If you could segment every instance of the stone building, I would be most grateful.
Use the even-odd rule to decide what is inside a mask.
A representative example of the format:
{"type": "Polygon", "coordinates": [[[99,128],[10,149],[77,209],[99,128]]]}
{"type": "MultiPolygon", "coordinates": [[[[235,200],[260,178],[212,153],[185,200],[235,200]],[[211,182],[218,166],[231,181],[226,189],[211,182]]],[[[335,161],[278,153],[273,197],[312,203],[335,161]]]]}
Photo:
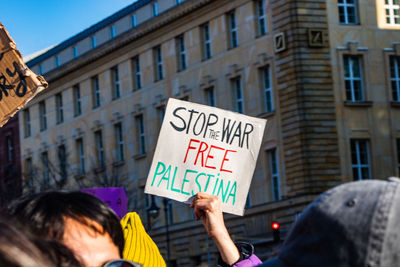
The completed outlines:
{"type": "Polygon", "coordinates": [[[282,236],[308,203],[325,190],[343,182],[362,179],[379,179],[400,174],[400,43],[400,28],[399,5],[395,0],[366,0],[361,3],[355,0],[188,0],[184,1],[162,0],[140,0],[27,62],[29,67],[46,78],[50,86],[19,113],[21,149],[26,190],[45,190],[49,188],[77,188],[96,185],[104,186],[125,185],[128,191],[131,209],[138,211],[166,259],[170,258],[171,266],[195,266],[203,262],[215,265],[217,253],[199,222],[195,222],[188,206],[143,195],[143,189],[155,148],[167,98],[172,97],[219,107],[267,119],[267,126],[251,186],[244,217],[226,216],[227,224],[234,239],[251,241],[261,259],[267,257],[275,245],[270,225],[274,221],[280,222],[282,236]],[[162,208],[157,216],[150,216],[147,210],[155,205],[162,208]]]}

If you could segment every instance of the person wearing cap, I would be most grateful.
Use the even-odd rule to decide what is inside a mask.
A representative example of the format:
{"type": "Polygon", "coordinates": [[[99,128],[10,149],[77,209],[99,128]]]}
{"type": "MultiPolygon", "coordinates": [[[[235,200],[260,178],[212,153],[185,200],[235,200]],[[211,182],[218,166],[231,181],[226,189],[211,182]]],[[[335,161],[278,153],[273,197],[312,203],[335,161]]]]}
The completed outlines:
{"type": "Polygon", "coordinates": [[[255,258],[251,259],[253,255],[243,257],[242,253],[230,238],[223,221],[221,203],[218,198],[204,193],[199,193],[192,202],[196,219],[201,219],[208,233],[212,237],[218,248],[225,266],[246,267],[256,266],[263,267],[279,267],[296,266],[300,267],[341,266],[361,267],[368,266],[400,266],[400,232],[398,228],[400,224],[400,180],[396,178],[390,178],[386,181],[382,180],[368,180],[346,183],[338,186],[322,194],[311,203],[307,207],[291,228],[288,235],[277,256],[263,263],[255,258]]]}

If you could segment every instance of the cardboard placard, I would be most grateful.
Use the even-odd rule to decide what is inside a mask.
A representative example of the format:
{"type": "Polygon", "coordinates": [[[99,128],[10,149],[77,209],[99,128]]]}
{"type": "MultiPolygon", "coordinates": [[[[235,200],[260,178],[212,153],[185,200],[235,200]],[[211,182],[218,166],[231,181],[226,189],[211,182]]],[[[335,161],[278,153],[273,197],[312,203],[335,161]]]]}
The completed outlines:
{"type": "Polygon", "coordinates": [[[254,171],[266,123],[266,120],[247,116],[237,113],[221,109],[174,99],[170,98],[167,106],[154,157],[146,183],[145,193],[161,196],[184,202],[200,191],[219,196],[222,201],[223,211],[238,215],[243,215],[245,203],[254,171]]]}
{"type": "Polygon", "coordinates": [[[16,48],[16,44],[10,36],[4,26],[0,22],[0,127],[6,123],[18,110],[22,108],[38,93],[47,87],[48,85],[44,78],[35,74],[24,64],[21,53],[16,48]]]}

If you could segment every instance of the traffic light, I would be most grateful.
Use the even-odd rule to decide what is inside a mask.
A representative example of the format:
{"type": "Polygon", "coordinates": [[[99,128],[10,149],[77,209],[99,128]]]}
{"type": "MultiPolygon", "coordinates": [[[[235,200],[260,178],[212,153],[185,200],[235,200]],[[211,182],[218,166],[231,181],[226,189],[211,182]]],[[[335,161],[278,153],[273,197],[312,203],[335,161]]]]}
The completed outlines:
{"type": "Polygon", "coordinates": [[[280,240],[280,226],[278,222],[273,222],[272,224],[273,238],[274,242],[279,242],[280,240]]]}

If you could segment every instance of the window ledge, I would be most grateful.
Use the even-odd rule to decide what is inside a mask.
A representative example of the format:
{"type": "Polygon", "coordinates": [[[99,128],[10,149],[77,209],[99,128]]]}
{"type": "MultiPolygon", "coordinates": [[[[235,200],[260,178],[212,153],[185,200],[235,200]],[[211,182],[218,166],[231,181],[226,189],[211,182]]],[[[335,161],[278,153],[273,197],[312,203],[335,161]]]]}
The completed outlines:
{"type": "Polygon", "coordinates": [[[275,110],[268,112],[263,112],[257,115],[257,117],[266,118],[267,118],[271,117],[275,115],[275,110]]]}
{"type": "Polygon", "coordinates": [[[145,153],[141,153],[143,154],[137,154],[132,157],[136,160],[138,160],[146,157],[148,155],[145,153]]]}
{"type": "Polygon", "coordinates": [[[85,173],[84,172],[82,173],[78,173],[74,175],[74,178],[77,180],[83,180],[85,177],[85,173]]]}
{"type": "Polygon", "coordinates": [[[255,39],[257,39],[267,35],[269,33],[267,32],[263,34],[257,34],[255,37],[255,39]]]}
{"type": "Polygon", "coordinates": [[[371,101],[344,101],[344,105],[350,107],[371,107],[373,104],[373,102],[371,101]]]}
{"type": "Polygon", "coordinates": [[[101,173],[105,171],[105,167],[98,167],[94,169],[94,171],[96,174],[101,173]]]}
{"type": "Polygon", "coordinates": [[[121,166],[125,164],[125,160],[119,160],[121,161],[117,161],[112,163],[113,167],[117,167],[121,166]]]}
{"type": "Polygon", "coordinates": [[[391,107],[400,108],[400,101],[391,101],[391,107]]]}
{"type": "Polygon", "coordinates": [[[201,62],[204,62],[209,60],[213,57],[212,56],[208,58],[203,57],[201,60],[201,62]]]}

